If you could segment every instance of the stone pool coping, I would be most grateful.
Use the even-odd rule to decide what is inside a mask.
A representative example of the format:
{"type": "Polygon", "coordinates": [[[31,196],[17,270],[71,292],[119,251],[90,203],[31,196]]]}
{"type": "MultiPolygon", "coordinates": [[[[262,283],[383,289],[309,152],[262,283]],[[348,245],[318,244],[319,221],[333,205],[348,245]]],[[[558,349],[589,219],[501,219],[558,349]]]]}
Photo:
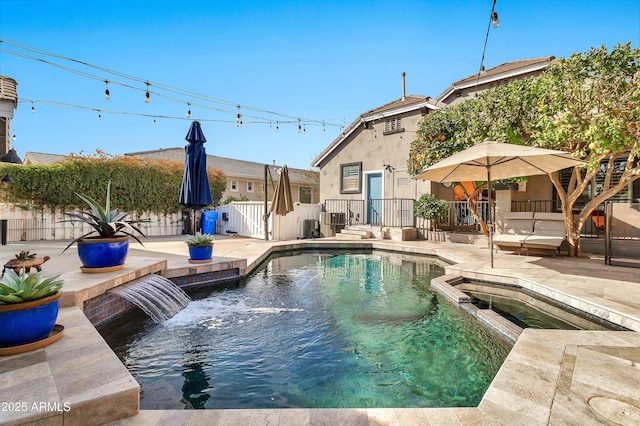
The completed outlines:
{"type": "MultiPolygon", "coordinates": [[[[557,424],[570,422],[634,421],[640,405],[640,374],[635,366],[640,360],[640,335],[633,332],[609,332],[524,330],[478,407],[433,409],[318,409],[170,411],[143,410],[132,416],[138,403],[139,386],[76,306],[61,309],[59,323],[65,324],[65,336],[53,345],[25,354],[0,358],[0,401],[25,401],[59,403],[63,410],[31,410],[27,412],[0,412],[0,424],[23,424],[28,421],[50,424],[76,424],[80,418],[119,424],[165,424],[169,422],[219,424],[464,424],[557,424]],[[70,411],[64,411],[66,401],[70,404],[70,411]]],[[[367,242],[312,240],[263,244],[249,242],[231,253],[235,258],[246,259],[248,274],[274,251],[330,247],[369,248],[436,256],[459,263],[445,267],[448,273],[484,280],[518,280],[589,305],[589,312],[600,310],[620,315],[620,319],[637,324],[639,309],[633,310],[633,299],[640,289],[639,279],[628,279],[628,270],[598,265],[593,271],[606,269],[612,278],[599,277],[581,264],[576,269],[589,275],[570,276],[571,269],[562,264],[564,258],[547,268],[548,260],[533,257],[497,256],[495,269],[487,269],[487,251],[463,245],[446,243],[373,241],[367,242]]],[[[167,271],[175,269],[185,259],[169,260],[167,271]]]]}

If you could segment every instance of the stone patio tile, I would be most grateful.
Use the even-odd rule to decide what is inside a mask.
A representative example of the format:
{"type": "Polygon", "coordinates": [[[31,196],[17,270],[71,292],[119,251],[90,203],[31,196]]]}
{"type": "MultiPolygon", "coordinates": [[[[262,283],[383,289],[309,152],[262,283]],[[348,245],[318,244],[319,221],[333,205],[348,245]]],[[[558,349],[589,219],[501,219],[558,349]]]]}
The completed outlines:
{"type": "Polygon", "coordinates": [[[366,409],[310,409],[310,424],[320,426],[334,426],[338,425],[345,426],[366,426],[370,425],[369,418],[366,409]]]}
{"type": "Polygon", "coordinates": [[[252,415],[252,410],[242,410],[232,409],[230,410],[215,410],[219,416],[216,424],[220,426],[226,426],[247,425],[250,423],[252,415]]]}
{"type": "Polygon", "coordinates": [[[426,417],[428,422],[427,424],[433,426],[444,426],[461,425],[457,417],[454,413],[452,409],[446,408],[423,408],[422,410],[426,417]]]}
{"type": "Polygon", "coordinates": [[[248,424],[250,426],[278,426],[280,422],[280,410],[276,409],[254,409],[250,411],[252,411],[250,420],[248,424]]]}
{"type": "Polygon", "coordinates": [[[460,424],[465,426],[469,425],[480,426],[499,426],[504,424],[499,421],[478,408],[451,408],[457,418],[460,424]]]}
{"type": "Polygon", "coordinates": [[[402,424],[396,415],[396,411],[391,408],[367,408],[366,411],[369,420],[369,424],[374,425],[381,425],[398,426],[402,425],[402,424]]]}
{"type": "Polygon", "coordinates": [[[484,412],[492,418],[504,425],[513,426],[541,426],[550,424],[547,421],[548,417],[531,417],[529,413],[525,413],[519,410],[518,407],[513,407],[512,405],[483,399],[479,407],[484,412]]]}
{"type": "Polygon", "coordinates": [[[285,409],[279,410],[280,414],[279,425],[284,426],[304,426],[311,425],[310,420],[310,409],[285,409]]]}
{"type": "Polygon", "coordinates": [[[419,408],[404,408],[400,409],[394,409],[395,416],[399,422],[400,425],[405,426],[425,426],[430,424],[423,409],[419,408]]]}

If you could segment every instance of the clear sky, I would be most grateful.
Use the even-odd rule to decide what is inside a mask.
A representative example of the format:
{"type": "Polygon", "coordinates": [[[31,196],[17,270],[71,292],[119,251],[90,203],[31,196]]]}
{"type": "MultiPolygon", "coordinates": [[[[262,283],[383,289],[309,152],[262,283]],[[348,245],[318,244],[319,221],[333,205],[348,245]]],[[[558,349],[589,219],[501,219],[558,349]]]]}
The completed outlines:
{"type": "MultiPolygon", "coordinates": [[[[401,72],[406,72],[407,93],[435,97],[453,82],[478,72],[493,0],[285,1],[110,1],[0,0],[0,38],[107,69],[103,71],[2,43],[0,74],[16,79],[19,98],[81,106],[90,110],[67,108],[41,103],[21,102],[11,123],[14,146],[22,158],[27,151],[63,154],[78,152],[92,153],[98,148],[113,154],[184,146],[190,120],[186,119],[189,101],[192,119],[201,119],[209,154],[264,163],[286,164],[290,167],[309,168],[312,160],[340,133],[340,125],[348,125],[362,113],[402,97],[401,72]],[[47,64],[41,60],[24,58],[24,54],[91,74],[95,80],[47,64]],[[161,84],[194,94],[175,94],[156,86],[161,84]],[[150,81],[151,101],[145,104],[145,81],[150,81]],[[236,126],[237,105],[241,105],[242,127],[236,126]],[[110,100],[104,99],[105,80],[109,80],[110,100]],[[132,80],[106,72],[110,70],[137,78],[132,80]],[[297,118],[301,118],[304,131],[298,132],[297,118]],[[149,114],[145,117],[121,113],[149,114]]],[[[550,55],[562,57],[594,47],[629,42],[637,48],[640,38],[640,0],[579,1],[547,0],[514,1],[498,0],[495,7],[502,25],[491,29],[485,56],[486,69],[512,60],[550,55]]]]}

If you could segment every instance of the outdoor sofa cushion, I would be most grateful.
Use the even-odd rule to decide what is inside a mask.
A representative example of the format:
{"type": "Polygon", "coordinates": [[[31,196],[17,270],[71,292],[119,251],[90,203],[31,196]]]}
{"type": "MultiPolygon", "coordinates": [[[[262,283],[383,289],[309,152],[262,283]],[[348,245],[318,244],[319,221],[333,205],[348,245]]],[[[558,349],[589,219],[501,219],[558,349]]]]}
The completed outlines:
{"type": "Polygon", "coordinates": [[[547,251],[553,253],[558,249],[566,237],[566,229],[563,213],[535,213],[534,218],[534,227],[533,234],[525,238],[523,243],[523,247],[528,250],[538,250],[547,251]]]}
{"type": "Polygon", "coordinates": [[[503,232],[494,236],[493,241],[496,246],[502,250],[520,250],[525,239],[533,234],[533,222],[534,212],[508,212],[504,214],[503,227],[503,232]]]}

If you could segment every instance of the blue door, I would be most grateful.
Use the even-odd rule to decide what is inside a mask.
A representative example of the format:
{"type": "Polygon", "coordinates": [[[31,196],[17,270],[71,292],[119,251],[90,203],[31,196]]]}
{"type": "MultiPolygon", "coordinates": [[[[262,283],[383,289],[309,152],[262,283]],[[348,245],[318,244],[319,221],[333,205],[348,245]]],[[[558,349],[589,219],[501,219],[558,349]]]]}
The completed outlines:
{"type": "Polygon", "coordinates": [[[382,185],[382,173],[367,174],[367,191],[366,195],[367,215],[367,220],[369,224],[375,225],[379,225],[383,223],[382,213],[382,200],[383,196],[382,185]]]}

